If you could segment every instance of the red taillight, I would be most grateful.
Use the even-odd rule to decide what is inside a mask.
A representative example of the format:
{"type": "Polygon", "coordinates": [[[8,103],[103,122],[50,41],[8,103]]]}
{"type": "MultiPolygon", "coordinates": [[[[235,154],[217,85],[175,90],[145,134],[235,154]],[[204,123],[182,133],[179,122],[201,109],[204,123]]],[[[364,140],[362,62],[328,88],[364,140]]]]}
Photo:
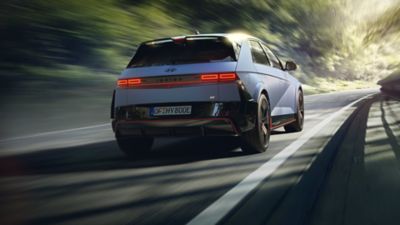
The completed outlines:
{"type": "Polygon", "coordinates": [[[237,76],[236,73],[223,73],[219,74],[219,80],[222,81],[226,81],[237,80],[237,76]]]}
{"type": "Polygon", "coordinates": [[[218,74],[202,74],[200,77],[202,81],[217,81],[218,79],[218,74]]]}
{"type": "Polygon", "coordinates": [[[129,79],[121,79],[117,81],[117,86],[120,88],[126,88],[139,85],[141,84],[141,79],[139,78],[133,78],[129,79]]]}
{"type": "Polygon", "coordinates": [[[132,79],[128,79],[128,84],[129,86],[133,85],[137,85],[141,84],[141,79],[139,78],[134,78],[132,79]]]}
{"type": "Polygon", "coordinates": [[[126,88],[128,85],[128,80],[126,79],[121,79],[117,81],[117,86],[120,88],[126,88]]]}
{"type": "Polygon", "coordinates": [[[202,81],[208,82],[213,81],[217,82],[232,81],[237,80],[238,78],[236,74],[237,73],[221,73],[217,74],[218,73],[214,74],[202,74],[200,77],[202,81]]]}

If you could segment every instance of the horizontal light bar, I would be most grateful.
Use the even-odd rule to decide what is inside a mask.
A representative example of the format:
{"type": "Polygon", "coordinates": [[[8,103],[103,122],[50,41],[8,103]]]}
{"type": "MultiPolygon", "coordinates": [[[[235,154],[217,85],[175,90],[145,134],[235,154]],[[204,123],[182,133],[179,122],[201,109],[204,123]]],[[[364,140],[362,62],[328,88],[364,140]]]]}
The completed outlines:
{"type": "Polygon", "coordinates": [[[151,82],[151,77],[143,83],[143,78],[137,78],[121,79],[117,81],[117,86],[120,88],[142,87],[146,88],[157,87],[169,87],[187,85],[195,84],[208,83],[226,82],[238,80],[237,74],[233,72],[228,73],[220,73],[200,74],[199,78],[198,75],[192,75],[192,80],[180,81],[158,82],[151,82]]]}

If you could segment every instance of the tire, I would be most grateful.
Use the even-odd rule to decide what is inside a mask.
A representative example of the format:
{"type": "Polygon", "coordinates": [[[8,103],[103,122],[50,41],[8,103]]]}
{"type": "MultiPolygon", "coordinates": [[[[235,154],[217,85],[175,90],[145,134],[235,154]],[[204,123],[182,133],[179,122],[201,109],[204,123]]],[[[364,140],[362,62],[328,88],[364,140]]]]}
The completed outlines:
{"type": "Polygon", "coordinates": [[[151,150],[154,140],[154,138],[148,137],[119,137],[117,136],[116,138],[118,145],[120,149],[124,154],[130,158],[134,158],[138,157],[143,156],[151,150]]]}
{"type": "Polygon", "coordinates": [[[263,93],[259,98],[258,102],[256,119],[256,123],[255,128],[251,130],[242,134],[242,143],[241,147],[243,152],[251,154],[265,152],[269,145],[271,130],[270,126],[271,120],[270,106],[267,98],[263,93]]]}
{"type": "Polygon", "coordinates": [[[303,130],[304,118],[304,98],[303,94],[301,90],[298,91],[297,102],[297,112],[295,115],[295,121],[292,123],[285,126],[284,127],[285,131],[288,132],[298,132],[303,130]]]}

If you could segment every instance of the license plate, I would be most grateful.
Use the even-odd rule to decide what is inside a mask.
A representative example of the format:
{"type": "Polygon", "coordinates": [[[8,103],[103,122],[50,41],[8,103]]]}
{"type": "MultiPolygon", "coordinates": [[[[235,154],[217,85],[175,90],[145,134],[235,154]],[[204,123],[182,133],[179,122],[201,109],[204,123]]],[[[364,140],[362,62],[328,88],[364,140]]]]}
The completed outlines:
{"type": "Polygon", "coordinates": [[[192,106],[167,106],[163,107],[153,107],[151,110],[151,115],[154,116],[158,116],[177,115],[190,115],[191,113],[192,106]]]}

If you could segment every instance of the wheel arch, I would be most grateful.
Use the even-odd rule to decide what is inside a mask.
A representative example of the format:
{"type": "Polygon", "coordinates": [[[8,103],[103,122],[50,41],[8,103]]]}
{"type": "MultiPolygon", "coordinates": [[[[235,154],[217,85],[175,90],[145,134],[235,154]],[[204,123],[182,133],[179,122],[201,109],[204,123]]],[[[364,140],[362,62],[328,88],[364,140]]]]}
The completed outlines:
{"type": "MultiPolygon", "coordinates": [[[[303,89],[301,85],[298,85],[296,92],[296,106],[297,104],[297,98],[300,92],[301,91],[304,97],[304,94],[304,93],[303,89]]],[[[303,100],[304,98],[303,96],[303,100]]]]}
{"type": "Polygon", "coordinates": [[[261,94],[265,95],[268,101],[268,104],[270,104],[269,94],[268,94],[267,90],[263,89],[261,89],[261,91],[259,95],[257,96],[260,97],[260,95],[263,95],[261,94]]]}
{"type": "Polygon", "coordinates": [[[115,97],[116,91],[114,88],[112,95],[112,97],[110,109],[110,118],[113,119],[115,118],[115,97]]]}
{"type": "Polygon", "coordinates": [[[253,97],[255,102],[256,101],[257,102],[261,94],[264,94],[266,96],[269,103],[270,105],[270,99],[268,90],[266,89],[263,83],[258,83],[256,87],[257,87],[255,93],[253,97]]]}
{"type": "Polygon", "coordinates": [[[301,85],[302,84],[299,84],[295,86],[294,100],[293,104],[294,108],[292,109],[296,109],[298,106],[298,102],[297,100],[299,97],[300,90],[303,94],[304,95],[303,89],[301,85]]]}

